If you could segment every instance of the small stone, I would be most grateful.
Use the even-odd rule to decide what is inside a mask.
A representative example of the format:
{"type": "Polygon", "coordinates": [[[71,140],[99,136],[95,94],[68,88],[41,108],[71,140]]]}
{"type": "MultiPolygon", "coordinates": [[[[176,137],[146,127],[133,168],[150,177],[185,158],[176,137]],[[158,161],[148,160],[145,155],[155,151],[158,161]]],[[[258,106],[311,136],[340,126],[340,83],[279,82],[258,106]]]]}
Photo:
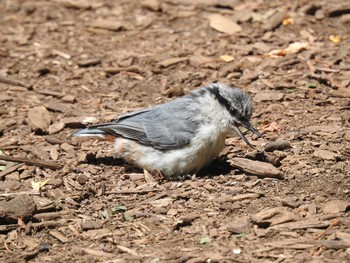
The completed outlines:
{"type": "Polygon", "coordinates": [[[290,149],[291,147],[290,143],[288,141],[282,140],[278,140],[276,141],[267,143],[265,146],[265,151],[270,152],[271,152],[275,150],[284,151],[282,150],[290,149]]]}

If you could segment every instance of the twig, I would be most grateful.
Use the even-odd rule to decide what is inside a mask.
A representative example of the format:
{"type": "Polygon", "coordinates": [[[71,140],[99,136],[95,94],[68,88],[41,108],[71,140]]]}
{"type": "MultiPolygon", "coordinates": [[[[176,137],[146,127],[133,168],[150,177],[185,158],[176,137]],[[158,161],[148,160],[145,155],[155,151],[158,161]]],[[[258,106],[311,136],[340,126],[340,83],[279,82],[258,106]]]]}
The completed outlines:
{"type": "Polygon", "coordinates": [[[10,161],[11,162],[24,163],[47,168],[55,170],[58,169],[62,168],[62,165],[56,162],[50,161],[45,161],[37,159],[31,158],[33,159],[26,158],[9,156],[5,155],[0,155],[0,160],[10,161]]]}
{"type": "Polygon", "coordinates": [[[40,192],[36,191],[32,191],[34,190],[30,191],[17,192],[9,193],[4,193],[0,194],[0,196],[4,197],[16,195],[40,195],[40,192]]]}
{"type": "Polygon", "coordinates": [[[21,86],[29,89],[33,85],[29,84],[28,84],[22,81],[7,77],[3,76],[0,75],[0,82],[3,83],[16,86],[21,86]]]}
{"type": "Polygon", "coordinates": [[[48,212],[36,214],[33,217],[38,220],[39,220],[46,219],[44,220],[59,218],[65,215],[73,214],[71,210],[64,210],[62,211],[52,212],[48,212]]]}
{"type": "Polygon", "coordinates": [[[339,219],[337,219],[333,221],[323,232],[319,234],[313,239],[318,240],[319,240],[325,236],[325,234],[335,226],[339,225],[341,222],[341,220],[339,219]]]}
{"type": "Polygon", "coordinates": [[[105,194],[127,194],[125,195],[132,194],[146,194],[150,192],[156,192],[162,190],[160,189],[147,189],[143,190],[137,190],[121,191],[116,191],[114,190],[110,191],[106,191],[105,194]]]}

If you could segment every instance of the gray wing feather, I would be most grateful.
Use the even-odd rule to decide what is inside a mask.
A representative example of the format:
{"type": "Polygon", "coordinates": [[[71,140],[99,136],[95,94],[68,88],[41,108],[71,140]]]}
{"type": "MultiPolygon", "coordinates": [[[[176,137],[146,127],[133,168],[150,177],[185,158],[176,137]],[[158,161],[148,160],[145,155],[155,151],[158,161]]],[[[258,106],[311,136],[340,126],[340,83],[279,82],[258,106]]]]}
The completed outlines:
{"type": "Polygon", "coordinates": [[[148,145],[161,150],[174,149],[189,144],[195,133],[199,124],[192,118],[193,114],[196,114],[196,107],[193,107],[193,99],[188,97],[184,97],[168,103],[149,109],[130,113],[122,116],[114,122],[95,126],[94,127],[107,133],[137,141],[144,145],[148,145]],[[192,107],[188,106],[192,103],[192,107]]]}

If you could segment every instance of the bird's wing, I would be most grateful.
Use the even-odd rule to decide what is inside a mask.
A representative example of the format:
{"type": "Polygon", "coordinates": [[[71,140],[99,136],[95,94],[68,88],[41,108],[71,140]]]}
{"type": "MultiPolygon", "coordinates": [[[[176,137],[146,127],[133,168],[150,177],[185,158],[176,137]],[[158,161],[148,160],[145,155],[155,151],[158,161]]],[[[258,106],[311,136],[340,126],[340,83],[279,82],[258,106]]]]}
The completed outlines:
{"type": "Polygon", "coordinates": [[[109,134],[126,138],[137,141],[144,145],[148,145],[161,150],[175,149],[190,143],[199,125],[192,116],[196,114],[195,110],[188,107],[192,101],[187,98],[183,98],[146,110],[139,111],[127,114],[121,117],[114,122],[94,127],[95,128],[109,134]]]}

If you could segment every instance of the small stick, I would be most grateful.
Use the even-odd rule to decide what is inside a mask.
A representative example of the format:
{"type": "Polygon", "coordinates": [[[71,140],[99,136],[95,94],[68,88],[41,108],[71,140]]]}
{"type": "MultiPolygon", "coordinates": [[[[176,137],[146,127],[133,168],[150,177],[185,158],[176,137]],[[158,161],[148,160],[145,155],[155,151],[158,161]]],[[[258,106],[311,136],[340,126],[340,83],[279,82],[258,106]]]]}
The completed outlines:
{"type": "Polygon", "coordinates": [[[3,76],[0,75],[0,82],[3,83],[16,86],[20,86],[28,88],[32,88],[30,87],[33,85],[25,83],[19,80],[18,80],[11,78],[3,76]]]}
{"type": "Polygon", "coordinates": [[[127,194],[125,195],[132,194],[146,194],[150,192],[156,192],[161,190],[159,189],[147,189],[143,190],[137,190],[121,191],[116,191],[114,190],[110,191],[106,191],[105,194],[127,194]]]}
{"type": "Polygon", "coordinates": [[[335,220],[328,226],[326,230],[325,230],[321,233],[317,235],[317,236],[313,239],[318,240],[324,237],[328,231],[332,229],[335,226],[339,225],[341,222],[341,220],[337,219],[335,220]]]}
{"type": "Polygon", "coordinates": [[[16,195],[40,195],[40,192],[36,191],[24,191],[22,192],[18,192],[8,193],[4,193],[0,194],[0,196],[4,197],[16,195]]]}
{"type": "Polygon", "coordinates": [[[13,162],[24,163],[33,165],[41,167],[49,168],[54,170],[62,168],[62,165],[56,162],[50,161],[45,161],[33,158],[32,159],[26,158],[9,156],[5,155],[0,155],[0,160],[3,160],[13,162]]]}

